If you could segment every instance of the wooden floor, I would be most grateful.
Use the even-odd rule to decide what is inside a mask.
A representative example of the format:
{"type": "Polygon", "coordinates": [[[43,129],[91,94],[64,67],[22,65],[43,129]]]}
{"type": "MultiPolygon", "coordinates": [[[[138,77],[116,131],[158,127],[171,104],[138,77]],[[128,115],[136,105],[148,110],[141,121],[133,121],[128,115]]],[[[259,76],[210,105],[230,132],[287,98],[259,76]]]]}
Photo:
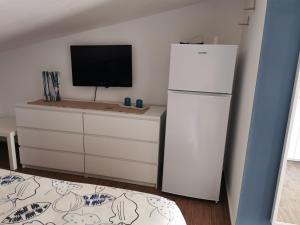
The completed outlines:
{"type": "MultiPolygon", "coordinates": [[[[230,225],[229,215],[227,202],[226,193],[223,185],[221,193],[221,200],[217,205],[215,202],[193,199],[164,193],[154,188],[124,183],[93,178],[87,178],[80,176],[60,173],[48,172],[30,169],[19,169],[18,172],[36,175],[46,177],[65,180],[76,182],[80,182],[94,184],[109,186],[133,190],[154,194],[168,198],[176,202],[183,214],[188,225],[230,225]]],[[[9,169],[8,158],[6,146],[3,142],[0,142],[0,168],[9,169]]]]}
{"type": "Polygon", "coordinates": [[[287,166],[286,174],[281,198],[278,212],[277,221],[287,223],[300,225],[300,162],[298,162],[288,161],[287,166]]]}

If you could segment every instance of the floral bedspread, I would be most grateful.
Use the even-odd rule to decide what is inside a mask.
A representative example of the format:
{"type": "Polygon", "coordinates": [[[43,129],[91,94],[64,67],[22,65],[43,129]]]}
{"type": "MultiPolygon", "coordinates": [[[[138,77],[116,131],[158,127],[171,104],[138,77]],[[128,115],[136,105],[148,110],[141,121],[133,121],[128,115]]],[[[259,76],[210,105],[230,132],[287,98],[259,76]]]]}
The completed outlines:
{"type": "Polygon", "coordinates": [[[33,225],[136,225],[186,225],[185,221],[179,209],[175,203],[165,198],[154,195],[133,191],[109,187],[64,181],[23,174],[0,169],[0,224],[33,225]]]}

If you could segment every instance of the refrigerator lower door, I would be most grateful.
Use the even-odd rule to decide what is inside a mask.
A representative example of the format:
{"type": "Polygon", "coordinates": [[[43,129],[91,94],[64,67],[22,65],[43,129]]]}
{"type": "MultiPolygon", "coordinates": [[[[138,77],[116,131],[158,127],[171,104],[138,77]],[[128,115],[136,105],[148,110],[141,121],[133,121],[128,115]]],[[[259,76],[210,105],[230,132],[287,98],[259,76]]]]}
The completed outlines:
{"type": "Polygon", "coordinates": [[[221,95],[205,94],[189,92],[183,92],[169,91],[168,98],[166,133],[164,160],[163,178],[162,191],[190,197],[210,200],[219,201],[219,197],[226,138],[231,95],[221,95]]]}

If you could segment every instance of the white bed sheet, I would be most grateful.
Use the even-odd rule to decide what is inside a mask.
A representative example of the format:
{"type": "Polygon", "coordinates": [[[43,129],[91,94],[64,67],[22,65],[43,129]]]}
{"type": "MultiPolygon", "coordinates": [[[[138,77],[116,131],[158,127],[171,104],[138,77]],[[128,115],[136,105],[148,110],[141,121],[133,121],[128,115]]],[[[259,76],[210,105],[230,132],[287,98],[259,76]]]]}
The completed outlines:
{"type": "Polygon", "coordinates": [[[57,180],[42,177],[23,174],[0,169],[0,224],[31,225],[134,225],[187,225],[178,207],[174,202],[162,197],[154,195],[133,191],[103,186],[57,180]]]}

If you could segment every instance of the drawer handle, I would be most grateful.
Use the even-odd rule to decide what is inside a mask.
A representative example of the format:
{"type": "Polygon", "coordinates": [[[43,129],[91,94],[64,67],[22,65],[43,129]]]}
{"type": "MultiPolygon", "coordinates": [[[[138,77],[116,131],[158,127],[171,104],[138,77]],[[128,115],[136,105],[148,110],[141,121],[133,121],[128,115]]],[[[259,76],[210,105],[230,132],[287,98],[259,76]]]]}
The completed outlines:
{"type": "Polygon", "coordinates": [[[198,54],[203,55],[203,54],[207,54],[207,52],[201,51],[199,52],[198,53],[198,54]]]}

